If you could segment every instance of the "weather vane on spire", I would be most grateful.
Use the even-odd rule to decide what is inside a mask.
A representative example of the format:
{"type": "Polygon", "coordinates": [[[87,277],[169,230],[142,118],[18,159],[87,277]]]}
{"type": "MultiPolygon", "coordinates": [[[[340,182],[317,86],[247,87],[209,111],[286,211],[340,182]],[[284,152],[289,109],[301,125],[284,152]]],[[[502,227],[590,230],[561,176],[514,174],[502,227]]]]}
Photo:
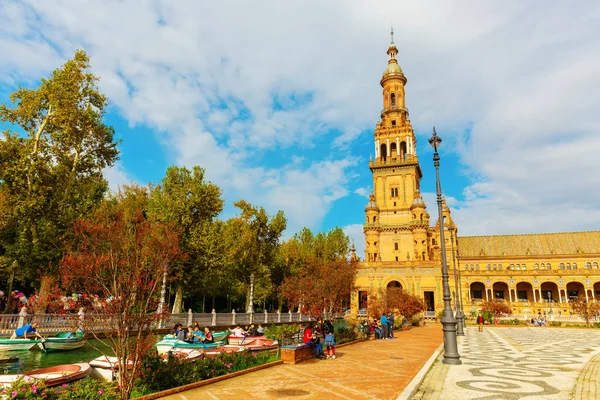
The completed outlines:
{"type": "Polygon", "coordinates": [[[394,44],[394,36],[393,23],[391,26],[391,44],[394,44]]]}

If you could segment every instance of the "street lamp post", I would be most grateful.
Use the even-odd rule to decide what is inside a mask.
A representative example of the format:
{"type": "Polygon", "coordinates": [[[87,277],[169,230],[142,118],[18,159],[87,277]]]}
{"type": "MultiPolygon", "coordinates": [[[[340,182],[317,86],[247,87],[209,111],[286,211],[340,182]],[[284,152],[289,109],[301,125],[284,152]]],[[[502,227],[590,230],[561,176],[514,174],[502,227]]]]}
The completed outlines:
{"type": "Polygon", "coordinates": [[[462,288],[459,282],[459,276],[460,272],[457,268],[455,257],[454,240],[454,233],[455,229],[452,225],[449,229],[451,236],[451,243],[452,259],[454,271],[455,288],[457,295],[455,300],[457,309],[456,313],[457,327],[457,336],[464,336],[464,315],[462,301],[462,288]]]}
{"type": "Polygon", "coordinates": [[[449,286],[449,281],[448,268],[446,258],[444,231],[444,225],[442,207],[442,193],[439,174],[440,157],[437,150],[442,140],[437,135],[434,126],[432,137],[428,140],[434,149],[434,154],[433,159],[436,172],[436,190],[438,210],[438,216],[441,246],[442,275],[444,308],[441,320],[444,337],[444,355],[443,364],[458,365],[462,363],[458,354],[457,335],[457,321],[451,309],[451,296],[449,286]]]}
{"type": "MultiPolygon", "coordinates": [[[[456,255],[457,271],[458,273],[459,287],[462,288],[462,277],[460,267],[460,256],[457,248],[456,255]]],[[[460,292],[459,300],[460,298],[461,308],[461,315],[463,327],[463,331],[465,327],[466,328],[465,316],[463,308],[464,308],[464,304],[462,294],[462,289],[460,292]]]]}
{"type": "Polygon", "coordinates": [[[254,284],[254,274],[251,274],[250,279],[250,291],[249,302],[247,310],[247,313],[253,313],[253,304],[254,284]]]}

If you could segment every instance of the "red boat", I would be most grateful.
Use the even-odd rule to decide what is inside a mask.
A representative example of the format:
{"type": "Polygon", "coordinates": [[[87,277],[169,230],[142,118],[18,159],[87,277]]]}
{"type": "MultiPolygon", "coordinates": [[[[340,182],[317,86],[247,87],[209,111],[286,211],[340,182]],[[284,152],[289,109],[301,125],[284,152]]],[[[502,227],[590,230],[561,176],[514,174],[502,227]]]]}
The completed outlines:
{"type": "Polygon", "coordinates": [[[243,346],[247,348],[250,351],[257,351],[274,349],[278,348],[278,341],[276,340],[260,338],[248,338],[251,339],[248,343],[244,343],[243,346]]]}
{"type": "Polygon", "coordinates": [[[5,386],[9,386],[20,377],[38,380],[44,380],[47,387],[55,386],[81,379],[88,375],[92,371],[91,366],[87,363],[78,363],[76,364],[68,364],[34,370],[22,374],[6,375],[0,375],[0,385],[5,386]]]}

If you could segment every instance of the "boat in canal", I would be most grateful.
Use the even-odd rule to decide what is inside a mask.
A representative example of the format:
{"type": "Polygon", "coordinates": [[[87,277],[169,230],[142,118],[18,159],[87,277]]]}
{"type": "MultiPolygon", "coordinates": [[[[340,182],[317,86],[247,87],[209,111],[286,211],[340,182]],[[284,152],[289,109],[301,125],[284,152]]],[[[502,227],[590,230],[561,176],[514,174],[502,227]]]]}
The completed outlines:
{"type": "Polygon", "coordinates": [[[256,338],[250,337],[241,345],[246,348],[250,351],[259,351],[277,349],[279,345],[277,340],[267,339],[260,337],[256,338]]]}
{"type": "Polygon", "coordinates": [[[26,379],[29,378],[37,380],[45,380],[46,387],[50,387],[60,385],[81,379],[91,373],[92,367],[87,363],[79,363],[75,364],[68,364],[42,368],[20,374],[0,375],[0,386],[8,387],[17,380],[22,377],[26,379]]]}
{"type": "Polygon", "coordinates": [[[30,339],[18,338],[14,339],[4,338],[0,338],[0,352],[13,351],[26,351],[31,349],[39,344],[43,341],[40,339],[30,339]]]}
{"type": "Polygon", "coordinates": [[[234,335],[230,334],[229,336],[228,334],[228,342],[229,344],[238,345],[244,345],[256,340],[269,340],[264,336],[244,336],[234,335]]]}
{"type": "MultiPolygon", "coordinates": [[[[106,382],[111,382],[117,379],[119,372],[119,367],[118,358],[113,356],[100,356],[89,362],[92,368],[92,376],[100,379],[106,382]]],[[[128,368],[131,368],[133,365],[133,361],[128,361],[128,368]]]]}
{"type": "Polygon", "coordinates": [[[201,351],[205,351],[211,349],[215,349],[220,346],[223,346],[226,342],[222,341],[211,343],[192,343],[180,340],[164,339],[156,343],[157,350],[159,354],[163,354],[167,353],[173,349],[185,348],[189,349],[193,349],[201,351]]]}
{"type": "Polygon", "coordinates": [[[49,351],[65,351],[78,349],[84,346],[87,342],[82,331],[78,331],[76,332],[61,332],[53,336],[47,337],[40,343],[44,350],[49,351]]]}

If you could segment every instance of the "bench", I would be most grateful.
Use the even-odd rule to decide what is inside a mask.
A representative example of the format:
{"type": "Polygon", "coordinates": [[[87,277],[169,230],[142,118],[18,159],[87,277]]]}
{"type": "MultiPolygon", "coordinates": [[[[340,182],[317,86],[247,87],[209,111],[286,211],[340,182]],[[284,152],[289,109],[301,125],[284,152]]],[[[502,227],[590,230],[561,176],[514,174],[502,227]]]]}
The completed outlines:
{"type": "Polygon", "coordinates": [[[297,346],[281,346],[281,360],[286,364],[295,364],[303,361],[308,359],[315,358],[315,347],[308,344],[304,344],[297,346]]]}

